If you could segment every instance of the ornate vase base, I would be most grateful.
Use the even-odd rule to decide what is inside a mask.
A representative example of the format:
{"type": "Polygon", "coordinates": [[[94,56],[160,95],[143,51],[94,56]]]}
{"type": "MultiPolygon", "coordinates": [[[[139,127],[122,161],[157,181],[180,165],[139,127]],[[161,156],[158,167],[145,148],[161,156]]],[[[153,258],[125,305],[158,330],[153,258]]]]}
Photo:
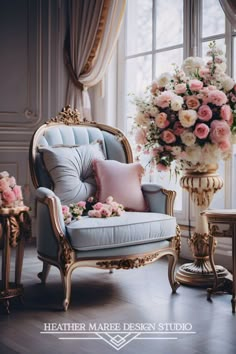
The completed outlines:
{"type": "MultiPolygon", "coordinates": [[[[204,287],[208,288],[213,286],[215,278],[209,262],[204,262],[204,263],[200,265],[194,262],[192,263],[187,263],[179,267],[179,268],[176,275],[176,280],[180,283],[184,285],[195,286],[200,287],[204,287]]],[[[222,279],[229,275],[230,274],[224,267],[217,265],[215,265],[218,279],[222,279]]]]}

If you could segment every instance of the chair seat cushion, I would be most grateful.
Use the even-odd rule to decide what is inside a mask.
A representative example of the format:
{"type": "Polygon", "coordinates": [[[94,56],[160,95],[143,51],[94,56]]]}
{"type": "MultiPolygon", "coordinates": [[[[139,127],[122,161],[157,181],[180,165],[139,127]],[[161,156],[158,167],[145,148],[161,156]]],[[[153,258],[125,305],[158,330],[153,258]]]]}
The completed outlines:
{"type": "Polygon", "coordinates": [[[171,238],[176,235],[176,221],[175,217],[159,213],[137,212],[126,212],[119,217],[101,218],[91,218],[86,216],[77,221],[73,222],[66,226],[68,236],[70,240],[72,247],[77,250],[95,250],[103,248],[112,248],[145,243],[159,241],[171,238]]]}

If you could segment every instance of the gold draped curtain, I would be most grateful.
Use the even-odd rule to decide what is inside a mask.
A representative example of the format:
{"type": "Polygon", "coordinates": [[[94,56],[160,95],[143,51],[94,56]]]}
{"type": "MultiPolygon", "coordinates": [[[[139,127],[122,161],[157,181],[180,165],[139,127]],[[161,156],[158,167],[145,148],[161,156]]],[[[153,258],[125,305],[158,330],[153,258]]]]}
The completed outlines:
{"type": "Polygon", "coordinates": [[[64,56],[69,78],[68,81],[66,103],[79,110],[83,118],[91,119],[91,109],[88,88],[92,87],[102,80],[110,60],[118,38],[123,17],[125,12],[126,0],[68,0],[68,24],[64,46],[64,56]]]}

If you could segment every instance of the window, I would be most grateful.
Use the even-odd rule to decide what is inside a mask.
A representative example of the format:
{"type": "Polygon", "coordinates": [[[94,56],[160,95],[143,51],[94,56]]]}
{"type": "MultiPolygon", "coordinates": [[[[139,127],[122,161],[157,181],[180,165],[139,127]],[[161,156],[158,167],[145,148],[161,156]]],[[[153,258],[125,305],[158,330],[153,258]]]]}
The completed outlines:
{"type": "MultiPolygon", "coordinates": [[[[119,95],[123,103],[124,112],[121,116],[126,117],[126,132],[130,132],[135,111],[135,107],[131,102],[130,93],[141,95],[154,78],[163,72],[173,70],[172,64],[180,65],[185,57],[193,55],[205,57],[209,42],[213,40],[221,47],[227,58],[227,73],[236,79],[236,65],[233,67],[234,57],[236,59],[236,33],[226,18],[218,0],[127,0],[127,10],[124,35],[125,42],[123,55],[124,71],[124,77],[119,75],[124,83],[123,95],[119,95]]],[[[231,183],[236,177],[236,150],[231,161],[225,163],[220,161],[219,170],[225,181],[223,189],[215,195],[211,207],[236,207],[236,187],[231,183]]],[[[156,177],[158,182],[168,188],[172,188],[178,191],[177,196],[177,203],[175,204],[176,214],[180,223],[187,224],[190,217],[187,212],[188,200],[188,194],[181,189],[174,177],[170,180],[168,175],[162,172],[153,177],[147,176],[151,181],[156,177]]]]}

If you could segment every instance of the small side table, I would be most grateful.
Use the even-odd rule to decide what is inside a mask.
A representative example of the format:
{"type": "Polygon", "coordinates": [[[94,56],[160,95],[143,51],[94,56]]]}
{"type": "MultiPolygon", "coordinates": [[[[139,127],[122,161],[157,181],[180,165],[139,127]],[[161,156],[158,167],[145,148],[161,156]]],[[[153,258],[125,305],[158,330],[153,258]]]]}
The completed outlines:
{"type": "Polygon", "coordinates": [[[211,299],[211,294],[219,292],[224,292],[232,294],[232,298],[231,302],[232,306],[232,312],[235,313],[236,301],[236,209],[224,209],[220,210],[207,210],[203,212],[207,217],[210,231],[209,244],[210,261],[214,274],[215,281],[213,287],[208,289],[208,299],[211,299]],[[232,279],[227,277],[219,280],[217,274],[214,262],[213,250],[214,248],[214,237],[228,237],[232,238],[232,279]],[[219,224],[228,226],[227,230],[220,231],[218,225],[219,224]]]}
{"type": "Polygon", "coordinates": [[[2,254],[2,277],[0,283],[0,301],[4,302],[5,309],[9,314],[9,299],[16,297],[21,297],[23,294],[23,287],[21,284],[21,276],[23,260],[25,239],[31,237],[31,220],[29,214],[29,209],[26,205],[21,207],[9,208],[0,208],[0,250],[2,254]],[[11,252],[11,248],[16,248],[15,267],[15,278],[14,282],[10,282],[10,270],[11,252]]]}

